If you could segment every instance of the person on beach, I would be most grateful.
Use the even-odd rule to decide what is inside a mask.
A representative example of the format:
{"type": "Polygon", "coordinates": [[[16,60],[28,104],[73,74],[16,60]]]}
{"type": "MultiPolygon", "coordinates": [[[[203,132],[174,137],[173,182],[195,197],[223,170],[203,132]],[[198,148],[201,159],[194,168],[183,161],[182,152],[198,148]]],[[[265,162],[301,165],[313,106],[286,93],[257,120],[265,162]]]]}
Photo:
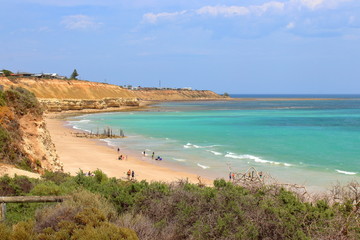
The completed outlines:
{"type": "Polygon", "coordinates": [[[146,156],[146,152],[144,151],[143,150],[143,155],[146,156]]]}
{"type": "Polygon", "coordinates": [[[155,153],[153,151],[152,155],[152,159],[154,159],[154,157],[155,153]]]}
{"type": "Polygon", "coordinates": [[[130,180],[131,170],[129,169],[127,173],[127,177],[129,181],[130,180]]]}
{"type": "Polygon", "coordinates": [[[232,180],[235,181],[235,175],[236,174],[232,173],[232,180]]]}
{"type": "Polygon", "coordinates": [[[232,176],[231,175],[231,171],[229,174],[229,181],[231,181],[232,176]]]}
{"type": "Polygon", "coordinates": [[[120,152],[120,148],[117,148],[117,152],[119,153],[120,152]]]}
{"type": "Polygon", "coordinates": [[[135,176],[135,175],[134,171],[132,171],[131,176],[133,180],[135,176]]]}

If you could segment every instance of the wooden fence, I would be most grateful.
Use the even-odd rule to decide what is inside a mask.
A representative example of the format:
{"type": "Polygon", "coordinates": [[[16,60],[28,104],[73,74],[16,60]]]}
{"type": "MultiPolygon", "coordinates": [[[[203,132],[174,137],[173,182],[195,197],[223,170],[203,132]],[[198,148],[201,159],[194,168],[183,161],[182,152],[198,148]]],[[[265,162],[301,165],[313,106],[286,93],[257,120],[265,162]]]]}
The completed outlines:
{"type": "Polygon", "coordinates": [[[0,196],[0,201],[1,209],[0,207],[1,215],[1,221],[5,221],[6,217],[6,203],[26,203],[43,202],[41,203],[50,202],[61,202],[70,197],[66,196],[0,196]]]}

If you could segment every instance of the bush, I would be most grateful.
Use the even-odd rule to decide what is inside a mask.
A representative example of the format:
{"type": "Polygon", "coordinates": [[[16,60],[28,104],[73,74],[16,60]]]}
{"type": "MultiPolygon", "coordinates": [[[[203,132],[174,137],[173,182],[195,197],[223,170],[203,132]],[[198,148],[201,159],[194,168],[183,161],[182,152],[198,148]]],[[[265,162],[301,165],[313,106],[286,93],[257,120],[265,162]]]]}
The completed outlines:
{"type": "Polygon", "coordinates": [[[7,105],[13,108],[16,113],[16,114],[21,116],[26,114],[30,112],[37,115],[42,115],[43,111],[38,101],[33,93],[23,88],[19,87],[13,88],[13,87],[6,91],[5,90],[5,94],[7,101],[7,105]]]}
{"type": "Polygon", "coordinates": [[[30,193],[32,194],[30,195],[41,196],[46,196],[53,195],[57,196],[61,195],[65,193],[65,189],[62,188],[62,187],[51,181],[47,181],[38,184],[34,187],[30,193]]]}
{"type": "Polygon", "coordinates": [[[44,174],[41,177],[46,181],[51,181],[58,185],[65,182],[71,178],[69,173],[59,172],[61,171],[54,172],[48,171],[46,170],[44,174]]]}
{"type": "Polygon", "coordinates": [[[1,89],[0,91],[0,107],[3,106],[7,105],[6,104],[6,98],[4,93],[1,89]]]}
{"type": "Polygon", "coordinates": [[[15,177],[11,178],[7,175],[6,175],[0,178],[0,195],[3,196],[11,196],[24,195],[30,192],[33,187],[33,183],[32,182],[28,177],[15,175],[15,177]]]}
{"type": "Polygon", "coordinates": [[[9,144],[10,138],[10,136],[7,130],[5,129],[0,125],[0,156],[2,159],[2,155],[5,155],[5,152],[3,150],[7,148],[5,147],[9,144]]]}
{"type": "Polygon", "coordinates": [[[53,207],[49,207],[39,210],[36,215],[36,221],[35,230],[39,235],[39,239],[122,239],[138,239],[133,230],[118,227],[114,223],[117,219],[117,215],[115,209],[108,201],[97,194],[94,194],[87,191],[81,191],[73,194],[70,199],[53,207]]]}

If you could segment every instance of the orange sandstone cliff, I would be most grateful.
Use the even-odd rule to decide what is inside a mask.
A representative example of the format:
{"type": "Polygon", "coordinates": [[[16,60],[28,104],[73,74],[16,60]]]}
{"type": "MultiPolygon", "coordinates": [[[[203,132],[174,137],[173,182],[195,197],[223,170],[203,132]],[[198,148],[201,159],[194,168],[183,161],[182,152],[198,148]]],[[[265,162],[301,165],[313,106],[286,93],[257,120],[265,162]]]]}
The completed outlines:
{"type": "Polygon", "coordinates": [[[12,86],[18,86],[27,89],[35,94],[38,99],[48,111],[80,110],[87,109],[114,109],[126,106],[139,106],[142,101],[178,101],[201,100],[218,100],[223,99],[223,97],[211,91],[203,90],[169,89],[148,89],[132,90],[114,85],[102,83],[77,80],[44,79],[28,78],[12,78],[0,77],[0,83],[4,88],[8,88],[12,86]]]}

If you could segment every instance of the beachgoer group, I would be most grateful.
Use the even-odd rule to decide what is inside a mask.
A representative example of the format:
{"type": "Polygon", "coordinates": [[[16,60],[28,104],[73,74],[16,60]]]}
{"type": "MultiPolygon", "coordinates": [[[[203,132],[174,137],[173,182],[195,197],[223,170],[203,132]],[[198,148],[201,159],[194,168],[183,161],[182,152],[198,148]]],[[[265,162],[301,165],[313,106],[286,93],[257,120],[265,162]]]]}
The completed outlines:
{"type": "Polygon", "coordinates": [[[235,181],[235,173],[234,172],[230,172],[229,175],[229,181],[235,181]]]}
{"type": "Polygon", "coordinates": [[[135,178],[135,173],[133,169],[132,172],[130,168],[127,172],[127,176],[128,180],[134,180],[135,178]]]}
{"type": "Polygon", "coordinates": [[[90,171],[87,172],[83,174],[86,176],[95,176],[95,174],[90,171]]]}

